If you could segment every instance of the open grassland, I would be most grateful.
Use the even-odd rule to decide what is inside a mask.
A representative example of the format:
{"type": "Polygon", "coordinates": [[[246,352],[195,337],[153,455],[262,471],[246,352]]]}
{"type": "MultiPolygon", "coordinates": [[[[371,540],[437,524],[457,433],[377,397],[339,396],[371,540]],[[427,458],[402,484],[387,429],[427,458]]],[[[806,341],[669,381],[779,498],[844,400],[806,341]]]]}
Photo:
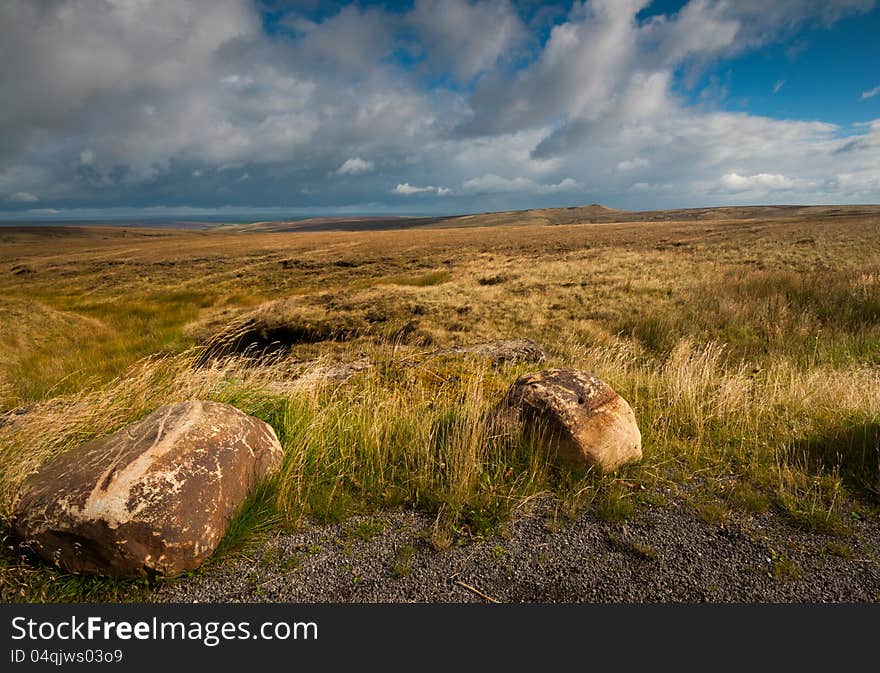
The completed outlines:
{"type": "MultiPolygon", "coordinates": [[[[193,232],[74,228],[0,230],[0,516],[8,526],[22,479],[45,460],[81,442],[111,432],[167,402],[196,397],[228,402],[273,424],[287,453],[282,473],[253,496],[231,527],[220,554],[232,553],[265,531],[396,505],[417,507],[437,517],[432,543],[438,548],[502,527],[510,512],[539,494],[556,493],[561,517],[589,509],[605,519],[625,518],[641,507],[662,507],[671,498],[686,498],[708,523],[746,512],[774,512],[797,526],[845,537],[856,518],[877,517],[880,485],[880,214],[839,210],[773,212],[772,217],[591,224],[532,225],[331,233],[193,232]],[[581,367],[603,378],[632,404],[643,434],[644,460],[613,475],[579,474],[555,467],[523,438],[494,428],[489,413],[511,381],[536,365],[493,365],[476,356],[431,356],[441,346],[527,336],[546,348],[549,366],[581,367]],[[244,314],[255,311],[276,316],[263,353],[205,352],[198,346],[244,314]],[[332,362],[372,362],[344,385],[308,376],[332,362]]],[[[7,556],[0,567],[3,598],[77,599],[139,596],[140,585],[62,576],[7,556]]]]}

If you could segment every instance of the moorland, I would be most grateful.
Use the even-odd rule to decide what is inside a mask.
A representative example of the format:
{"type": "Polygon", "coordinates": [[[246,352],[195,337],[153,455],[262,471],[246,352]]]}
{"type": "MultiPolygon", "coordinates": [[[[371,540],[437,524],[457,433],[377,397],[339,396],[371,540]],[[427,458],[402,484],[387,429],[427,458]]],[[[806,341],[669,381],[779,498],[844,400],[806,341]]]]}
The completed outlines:
{"type": "MultiPolygon", "coordinates": [[[[702,526],[714,527],[763,521],[822,541],[809,563],[848,558],[867,569],[869,589],[877,600],[880,487],[880,207],[754,207],[632,213],[593,206],[448,218],[297,221],[182,230],[91,226],[0,227],[0,526],[9,531],[22,481],[45,461],[85,441],[108,434],[170,401],[199,398],[231,403],[273,425],[286,452],[281,473],[251,496],[232,524],[213,562],[195,574],[251,554],[273,536],[328,522],[370,536],[370,515],[413,510],[433,522],[421,539],[436,555],[499,535],[531,501],[549,502],[551,530],[583,517],[619,525],[671,507],[685,507],[702,526]],[[554,366],[574,367],[595,373],[631,403],[643,434],[644,459],[606,475],[559,467],[521,437],[494,435],[487,415],[511,382],[528,370],[554,366]],[[512,338],[530,338],[548,353],[545,364],[496,363],[478,355],[443,351],[453,346],[512,338]],[[263,322],[257,339],[228,338],[256,315],[263,322]],[[345,381],[316,374],[355,363],[345,381]]],[[[2,600],[148,600],[158,590],[153,584],[65,575],[18,553],[7,535],[0,566],[2,600]]],[[[771,563],[774,582],[798,582],[812,570],[776,544],[771,563]]],[[[643,563],[655,563],[649,547],[635,550],[643,563]]]]}

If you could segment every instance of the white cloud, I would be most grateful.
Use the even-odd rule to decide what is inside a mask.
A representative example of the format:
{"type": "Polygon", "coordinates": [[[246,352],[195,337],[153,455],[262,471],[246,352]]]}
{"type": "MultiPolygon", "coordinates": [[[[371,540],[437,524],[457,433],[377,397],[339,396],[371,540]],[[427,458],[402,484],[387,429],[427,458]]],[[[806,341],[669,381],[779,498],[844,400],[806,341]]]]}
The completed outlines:
{"type": "Polygon", "coordinates": [[[284,26],[270,36],[264,33],[259,4],[248,0],[141,0],[129,3],[102,0],[0,1],[0,81],[4,81],[4,101],[0,108],[0,196],[11,208],[27,208],[7,195],[39,195],[40,204],[62,208],[121,207],[134,203],[194,206],[284,204],[293,207],[405,208],[403,196],[444,196],[442,208],[524,207],[597,200],[628,208],[747,201],[782,192],[789,201],[880,201],[880,123],[848,126],[772,118],[689,103],[702,98],[677,93],[706,64],[789,34],[808,23],[821,26],[873,6],[868,0],[778,0],[691,0],[677,13],[645,20],[637,17],[648,0],[594,0],[575,2],[544,38],[523,22],[511,0],[420,0],[407,12],[353,4],[320,18],[304,4],[284,3],[284,26]],[[381,157],[381,172],[367,157],[381,157]]]}
{"type": "Polygon", "coordinates": [[[719,181],[723,188],[731,192],[758,191],[781,191],[794,189],[801,181],[795,180],[780,174],[759,173],[751,175],[743,175],[734,172],[723,175],[719,181]]]}
{"type": "Polygon", "coordinates": [[[432,186],[430,185],[421,187],[412,185],[406,182],[397,185],[393,191],[397,194],[406,195],[412,195],[422,193],[433,193],[439,196],[445,196],[451,193],[451,189],[442,186],[438,187],[432,186]]]}
{"type": "Polygon", "coordinates": [[[35,195],[33,193],[20,191],[12,194],[8,197],[8,201],[22,203],[26,203],[39,201],[39,198],[35,195]]]}
{"type": "Polygon", "coordinates": [[[860,99],[865,100],[872,98],[880,94],[880,85],[872,89],[862,92],[860,99]]]}
{"type": "Polygon", "coordinates": [[[417,0],[413,9],[405,19],[418,35],[420,44],[424,47],[430,66],[435,69],[450,69],[458,78],[467,80],[491,68],[514,48],[525,40],[527,33],[522,21],[509,0],[484,0],[480,2],[471,2],[467,0],[417,0]]]}
{"type": "Polygon", "coordinates": [[[641,157],[634,157],[634,158],[621,161],[617,163],[617,171],[626,173],[648,168],[650,165],[650,161],[641,157]]]}
{"type": "Polygon", "coordinates": [[[656,40],[656,52],[661,59],[662,65],[679,63],[689,58],[699,57],[724,51],[733,47],[743,26],[737,16],[731,16],[723,2],[699,1],[686,4],[674,18],[660,17],[654,19],[642,32],[642,37],[649,40],[656,40]]]}
{"type": "Polygon", "coordinates": [[[403,183],[400,183],[395,187],[394,192],[398,194],[409,195],[419,193],[434,191],[434,187],[429,186],[425,187],[419,187],[410,185],[407,181],[403,183]]]}
{"type": "Polygon", "coordinates": [[[667,183],[658,183],[636,182],[629,187],[628,191],[635,192],[651,192],[655,193],[668,192],[674,189],[674,185],[667,183]]]}
{"type": "Polygon", "coordinates": [[[673,18],[656,16],[651,23],[670,38],[664,41],[663,52],[678,58],[685,54],[698,59],[720,54],[733,55],[791,34],[806,25],[828,27],[843,17],[855,13],[865,13],[873,8],[875,0],[775,0],[771,3],[764,0],[691,0],[673,18]]]}
{"type": "MultiPolygon", "coordinates": [[[[474,116],[463,128],[468,133],[479,134],[517,131],[534,125],[556,115],[564,115],[570,119],[597,119],[615,108],[620,90],[625,84],[638,52],[634,34],[636,13],[647,3],[643,0],[595,0],[585,4],[575,3],[566,22],[554,26],[543,50],[532,65],[519,73],[512,82],[498,78],[482,81],[473,96],[474,116]]],[[[643,95],[641,105],[650,105],[650,101],[643,95]]]]}
{"type": "Polygon", "coordinates": [[[193,86],[210,66],[218,49],[229,41],[257,33],[260,26],[258,17],[245,0],[195,0],[185,3],[169,0],[107,3],[102,0],[82,0],[75,2],[34,3],[27,0],[8,0],[0,5],[0,43],[5,47],[0,64],[0,79],[5,86],[4,103],[0,108],[0,127],[18,129],[20,140],[27,140],[36,129],[63,126],[68,133],[79,125],[87,125],[97,105],[108,96],[116,100],[146,89],[162,92],[181,86],[193,86]]]}
{"type": "Polygon", "coordinates": [[[377,8],[363,9],[352,3],[318,23],[295,14],[288,14],[281,21],[298,34],[298,40],[303,57],[336,67],[363,73],[375,67],[381,59],[392,51],[395,43],[394,33],[400,20],[395,16],[386,14],[377,8]]]}
{"type": "Polygon", "coordinates": [[[465,181],[462,186],[465,192],[486,194],[497,193],[511,193],[516,192],[530,194],[550,194],[567,191],[581,190],[583,186],[572,178],[568,177],[555,184],[540,184],[527,177],[506,178],[491,173],[465,181]]]}
{"type": "Polygon", "coordinates": [[[376,167],[372,161],[362,159],[359,157],[354,157],[349,159],[348,159],[334,171],[334,174],[339,175],[356,175],[373,171],[376,167]]]}

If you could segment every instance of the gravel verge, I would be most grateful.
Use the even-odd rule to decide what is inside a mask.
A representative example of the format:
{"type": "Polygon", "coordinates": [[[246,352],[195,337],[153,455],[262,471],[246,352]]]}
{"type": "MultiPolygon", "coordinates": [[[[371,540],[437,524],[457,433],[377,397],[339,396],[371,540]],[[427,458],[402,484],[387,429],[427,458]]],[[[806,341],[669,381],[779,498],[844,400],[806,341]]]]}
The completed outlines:
{"type": "Polygon", "coordinates": [[[853,521],[853,536],[837,538],[792,527],[778,513],[741,514],[722,523],[704,523],[685,501],[645,509],[625,522],[605,522],[586,512],[560,526],[550,523],[551,500],[533,502],[532,510],[513,519],[502,534],[437,551],[429,540],[434,519],[413,511],[393,511],[357,517],[340,524],[311,526],[297,532],[279,534],[250,552],[218,562],[193,575],[160,584],[152,599],[167,602],[393,602],[873,602],[880,601],[880,522],[872,520],[853,521]]]}

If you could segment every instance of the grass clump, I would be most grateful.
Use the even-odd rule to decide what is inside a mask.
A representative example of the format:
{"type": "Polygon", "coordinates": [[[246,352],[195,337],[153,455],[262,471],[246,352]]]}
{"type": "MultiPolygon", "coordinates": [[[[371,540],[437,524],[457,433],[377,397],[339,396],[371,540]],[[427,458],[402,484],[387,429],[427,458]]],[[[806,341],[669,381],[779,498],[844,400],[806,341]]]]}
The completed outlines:
{"type": "Polygon", "coordinates": [[[771,497],[749,483],[737,482],[728,488],[726,492],[726,500],[728,504],[735,508],[750,514],[764,513],[771,509],[773,502],[771,497]]]}
{"type": "Polygon", "coordinates": [[[600,489],[593,503],[593,510],[596,516],[605,521],[612,522],[620,522],[631,518],[636,512],[636,506],[630,493],[618,484],[613,484],[604,488],[600,489]]]}
{"type": "Polygon", "coordinates": [[[847,559],[854,558],[856,553],[852,546],[842,542],[836,541],[830,541],[823,549],[823,553],[840,558],[847,559]]]}
{"type": "Polygon", "coordinates": [[[434,271],[419,275],[403,275],[392,277],[388,282],[395,285],[417,287],[428,287],[442,284],[451,281],[451,272],[442,270],[440,271],[434,271]]]}
{"type": "Polygon", "coordinates": [[[384,525],[380,522],[369,519],[363,519],[352,526],[350,530],[351,535],[355,538],[362,541],[368,541],[380,533],[384,530],[384,525]]]}
{"type": "Polygon", "coordinates": [[[772,570],[772,575],[777,581],[784,582],[796,581],[802,578],[803,570],[799,564],[788,556],[782,553],[771,550],[772,570]]]}
{"type": "Polygon", "coordinates": [[[411,544],[407,544],[400,547],[395,554],[394,569],[394,573],[396,577],[404,577],[410,574],[412,570],[412,566],[416,553],[416,548],[411,544]]]}

